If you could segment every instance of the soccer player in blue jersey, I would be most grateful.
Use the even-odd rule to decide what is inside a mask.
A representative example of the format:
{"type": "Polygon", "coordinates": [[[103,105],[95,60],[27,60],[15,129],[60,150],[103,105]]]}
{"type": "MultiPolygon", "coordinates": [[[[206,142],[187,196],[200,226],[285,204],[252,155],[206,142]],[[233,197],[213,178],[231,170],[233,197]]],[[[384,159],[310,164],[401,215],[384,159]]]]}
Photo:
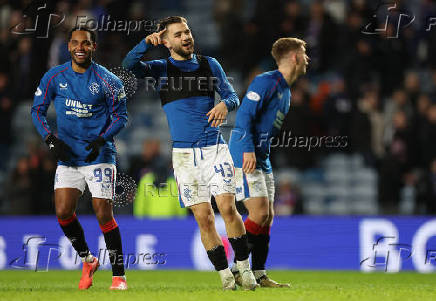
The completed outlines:
{"type": "Polygon", "coordinates": [[[229,268],[223,244],[214,224],[214,213],[210,204],[211,194],[215,197],[218,208],[225,223],[229,240],[235,253],[236,265],[241,276],[241,284],[244,289],[255,289],[256,282],[249,263],[247,237],[242,219],[236,209],[235,198],[234,165],[228,148],[219,131],[219,126],[227,116],[228,111],[234,110],[239,104],[239,99],[217,60],[211,57],[194,54],[194,39],[185,18],[176,16],[166,18],[160,22],[158,32],[149,35],[129,52],[123,62],[123,66],[132,71],[138,78],[147,78],[147,83],[155,82],[160,93],[161,102],[167,117],[173,144],[172,159],[175,177],[178,184],[180,204],[191,209],[199,226],[202,242],[213,265],[219,273],[224,289],[236,289],[235,280],[229,268]],[[140,60],[148,50],[157,45],[164,45],[170,51],[170,58],[143,62],[140,60]],[[221,95],[221,101],[215,106],[215,91],[221,95]]]}
{"type": "MultiPolygon", "coordinates": [[[[306,73],[306,67],[308,63],[304,41],[294,38],[281,38],[273,44],[271,53],[278,66],[277,70],[266,72],[259,75],[252,81],[237,113],[235,126],[232,132],[229,144],[230,150],[236,169],[236,195],[237,201],[242,201],[250,214],[244,222],[247,233],[252,259],[252,267],[256,280],[261,287],[289,287],[289,284],[280,284],[268,277],[265,270],[265,265],[268,253],[270,237],[270,228],[272,224],[274,215],[273,206],[275,188],[271,164],[269,159],[271,138],[277,136],[290,106],[290,86],[299,76],[306,73]]],[[[237,283],[241,281],[237,268],[232,268],[237,283]]]]}
{"type": "Polygon", "coordinates": [[[87,185],[92,195],[92,203],[98,222],[103,233],[112,267],[113,276],[111,290],[127,290],[123,261],[121,238],[118,226],[113,216],[112,203],[114,195],[116,171],[115,161],[116,151],[113,138],[127,123],[126,99],[122,82],[104,67],[94,62],[92,58],[97,46],[95,33],[87,28],[79,27],[71,30],[69,34],[68,48],[72,59],[63,65],[55,66],[45,73],[35,93],[31,114],[34,125],[58,161],[54,184],[56,216],[65,235],[71,242],[83,262],[82,276],[79,283],[79,289],[88,289],[92,284],[93,275],[99,266],[98,259],[92,255],[85,240],[84,232],[75,214],[78,200],[87,185]],[[49,127],[46,117],[47,110],[52,102],[56,110],[57,134],[49,127]]]}

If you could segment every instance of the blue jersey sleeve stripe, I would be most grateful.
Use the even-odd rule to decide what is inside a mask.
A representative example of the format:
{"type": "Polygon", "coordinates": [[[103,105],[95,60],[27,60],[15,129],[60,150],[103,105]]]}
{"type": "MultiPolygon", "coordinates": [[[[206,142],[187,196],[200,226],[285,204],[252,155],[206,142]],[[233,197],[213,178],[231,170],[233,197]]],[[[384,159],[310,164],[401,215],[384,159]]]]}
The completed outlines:
{"type": "Polygon", "coordinates": [[[94,68],[92,68],[93,70],[96,74],[108,87],[111,92],[113,100],[112,111],[113,114],[114,112],[117,118],[116,120],[112,121],[111,125],[107,128],[105,132],[100,135],[101,136],[107,133],[112,126],[118,121],[119,121],[120,117],[118,115],[115,110],[115,96],[111,86],[100,76],[94,68]]]}
{"type": "Polygon", "coordinates": [[[43,121],[42,122],[39,116],[39,111],[41,106],[44,105],[46,98],[49,86],[52,79],[61,73],[67,70],[68,68],[67,66],[66,68],[53,75],[48,82],[46,87],[44,96],[43,101],[43,103],[38,106],[37,111],[37,116],[38,120],[42,125],[45,130],[46,130],[49,135],[50,133],[50,132],[46,127],[43,121]]]}

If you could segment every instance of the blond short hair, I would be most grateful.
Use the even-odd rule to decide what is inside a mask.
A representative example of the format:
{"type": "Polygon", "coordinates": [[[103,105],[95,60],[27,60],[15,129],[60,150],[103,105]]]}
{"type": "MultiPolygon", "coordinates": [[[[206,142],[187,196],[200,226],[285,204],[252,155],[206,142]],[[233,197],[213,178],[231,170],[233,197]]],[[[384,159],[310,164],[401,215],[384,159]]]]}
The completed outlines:
{"type": "Polygon", "coordinates": [[[271,54],[275,60],[277,64],[279,63],[281,59],[291,51],[297,51],[301,49],[302,51],[306,46],[306,42],[300,39],[296,38],[281,38],[274,42],[274,43],[272,47],[271,54]]]}

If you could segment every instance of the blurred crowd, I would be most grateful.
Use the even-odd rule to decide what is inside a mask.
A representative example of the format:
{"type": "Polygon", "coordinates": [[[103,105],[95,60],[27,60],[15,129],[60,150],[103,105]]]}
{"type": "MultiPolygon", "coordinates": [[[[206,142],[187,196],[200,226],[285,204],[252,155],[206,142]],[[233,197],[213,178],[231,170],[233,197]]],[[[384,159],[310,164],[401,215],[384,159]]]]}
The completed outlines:
{"type": "MultiPolygon", "coordinates": [[[[391,1],[338,0],[311,1],[307,0],[208,0],[213,17],[208,22],[215,24],[219,38],[219,48],[202,45],[201,52],[217,57],[226,71],[239,74],[245,89],[256,74],[276,68],[269,53],[273,42],[280,37],[291,36],[305,39],[311,61],[307,76],[295,83],[291,90],[292,94],[291,109],[283,125],[280,143],[286,143],[290,134],[294,139],[290,146],[272,148],[273,165],[304,170],[317,165],[321,157],[333,152],[358,153],[364,157],[367,166],[378,171],[378,196],[381,213],[397,213],[401,190],[407,187],[413,188],[419,214],[436,214],[436,56],[436,29],[429,26],[431,16],[436,18],[436,5],[431,0],[391,1]],[[321,144],[309,152],[303,143],[293,143],[296,137],[338,137],[347,143],[330,146],[321,144]]],[[[7,175],[5,194],[3,198],[3,213],[20,213],[50,214],[53,176],[56,166],[43,145],[30,142],[27,155],[19,158],[12,170],[8,169],[11,147],[19,137],[13,135],[11,127],[14,110],[20,102],[31,100],[34,90],[43,74],[52,66],[62,63],[69,59],[66,43],[66,33],[76,20],[74,16],[94,16],[108,15],[117,20],[156,20],[157,12],[186,15],[187,2],[203,2],[191,0],[179,1],[88,0],[66,1],[0,1],[0,117],[1,127],[0,152],[3,159],[0,167],[7,175]],[[57,14],[66,14],[66,20],[49,33],[48,38],[37,38],[42,32],[26,35],[13,33],[14,26],[23,22],[29,29],[34,21],[31,17],[42,3],[47,3],[47,7],[57,14]]],[[[142,38],[151,32],[141,31],[129,32],[98,32],[99,46],[95,60],[108,67],[119,65],[125,54],[142,38]]],[[[162,158],[158,141],[145,141],[143,153],[129,159],[130,167],[126,172],[139,183],[144,175],[151,171],[156,174],[156,178],[166,182],[171,173],[169,158],[162,158]]],[[[304,201],[297,185],[289,178],[277,182],[276,211],[280,214],[304,213],[300,204],[304,201]]],[[[244,89],[239,92],[242,99],[244,89]]]]}

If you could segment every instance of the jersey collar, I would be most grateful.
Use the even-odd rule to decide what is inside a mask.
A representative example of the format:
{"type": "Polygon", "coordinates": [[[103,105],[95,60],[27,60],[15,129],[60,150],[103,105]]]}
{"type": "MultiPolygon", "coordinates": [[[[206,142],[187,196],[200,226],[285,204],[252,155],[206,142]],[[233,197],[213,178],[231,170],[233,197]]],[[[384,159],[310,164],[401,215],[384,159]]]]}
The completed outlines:
{"type": "Polygon", "coordinates": [[[193,54],[192,58],[188,60],[176,60],[170,56],[169,59],[172,64],[178,67],[186,67],[190,65],[198,65],[198,62],[196,54],[193,54]]]}
{"type": "Polygon", "coordinates": [[[82,76],[90,72],[93,67],[95,70],[95,64],[93,60],[92,60],[90,65],[86,70],[84,73],[75,72],[72,67],[72,60],[70,60],[69,63],[69,69],[72,71],[70,72],[78,76],[82,76]]]}

